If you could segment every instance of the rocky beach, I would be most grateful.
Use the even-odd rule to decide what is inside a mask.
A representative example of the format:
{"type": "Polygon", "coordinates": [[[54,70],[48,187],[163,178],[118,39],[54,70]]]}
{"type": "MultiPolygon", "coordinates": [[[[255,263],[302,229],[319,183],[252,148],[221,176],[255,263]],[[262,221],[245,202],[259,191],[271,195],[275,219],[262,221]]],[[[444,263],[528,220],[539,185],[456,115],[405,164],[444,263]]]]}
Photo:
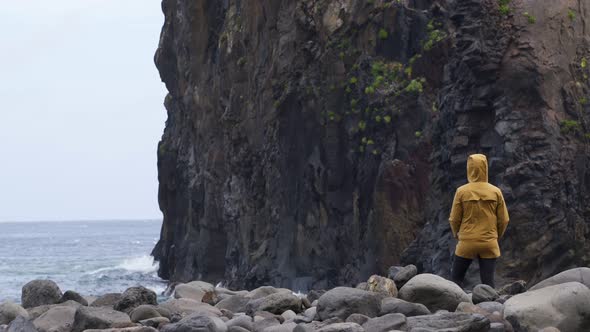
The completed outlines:
{"type": "Polygon", "coordinates": [[[397,331],[420,332],[582,332],[590,330],[590,268],[578,268],[565,271],[530,287],[523,281],[516,281],[497,289],[480,284],[467,292],[452,282],[433,274],[418,274],[415,265],[403,267],[391,267],[387,277],[375,275],[355,287],[338,287],[328,290],[312,290],[306,294],[296,293],[289,289],[264,286],[251,290],[232,290],[201,281],[172,284],[165,293],[169,298],[158,303],[156,292],[140,286],[132,287],[121,293],[104,294],[98,297],[85,297],[71,290],[63,291],[51,280],[33,280],[22,288],[21,304],[6,302],[0,304],[0,332],[201,332],[380,332],[397,331]]]}

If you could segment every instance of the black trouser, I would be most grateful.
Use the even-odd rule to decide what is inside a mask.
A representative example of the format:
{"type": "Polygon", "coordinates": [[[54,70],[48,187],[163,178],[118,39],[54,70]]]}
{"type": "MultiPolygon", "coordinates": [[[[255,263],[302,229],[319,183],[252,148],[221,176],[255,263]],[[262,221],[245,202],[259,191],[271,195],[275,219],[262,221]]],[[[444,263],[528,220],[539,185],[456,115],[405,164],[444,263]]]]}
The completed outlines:
{"type": "MultiPolygon", "coordinates": [[[[498,259],[494,258],[490,259],[478,258],[480,271],[480,278],[482,284],[486,284],[494,288],[495,288],[494,279],[496,260],[498,259]]],[[[461,287],[463,282],[467,271],[472,262],[472,259],[468,259],[455,255],[452,270],[452,281],[456,283],[461,287]]]]}

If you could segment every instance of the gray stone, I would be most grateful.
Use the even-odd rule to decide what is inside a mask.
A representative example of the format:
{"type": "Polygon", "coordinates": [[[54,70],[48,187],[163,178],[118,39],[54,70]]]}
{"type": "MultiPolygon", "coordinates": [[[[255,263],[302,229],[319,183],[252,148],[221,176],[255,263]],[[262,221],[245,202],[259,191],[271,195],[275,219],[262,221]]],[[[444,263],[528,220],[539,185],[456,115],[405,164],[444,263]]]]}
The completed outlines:
{"type": "Polygon", "coordinates": [[[137,322],[144,320],[158,317],[162,317],[162,316],[158,311],[155,306],[151,305],[141,305],[131,311],[130,316],[131,321],[136,323],[137,322]]]}
{"type": "Polygon", "coordinates": [[[431,311],[436,311],[441,309],[450,311],[454,311],[460,302],[466,302],[470,301],[469,297],[459,286],[452,282],[436,275],[430,274],[421,274],[414,277],[402,287],[399,293],[399,298],[409,302],[423,304],[431,311]]]}
{"type": "Polygon", "coordinates": [[[10,302],[5,302],[0,305],[0,325],[8,324],[13,321],[16,317],[21,316],[27,319],[29,318],[29,313],[21,306],[17,304],[10,302]]]}
{"type": "Polygon", "coordinates": [[[289,310],[285,311],[280,315],[284,317],[285,321],[294,319],[297,315],[293,310],[289,310]]]}
{"type": "Polygon", "coordinates": [[[357,313],[350,315],[346,320],[345,322],[349,322],[356,323],[362,326],[365,323],[372,318],[369,317],[361,314],[355,314],[357,313]]]}
{"type": "Polygon", "coordinates": [[[406,317],[402,314],[396,313],[392,313],[379,317],[370,319],[362,325],[363,329],[367,332],[387,332],[391,330],[406,330],[407,324],[406,317]]]}
{"type": "Polygon", "coordinates": [[[460,313],[440,313],[440,314],[417,316],[407,318],[407,329],[410,331],[416,331],[420,329],[431,330],[435,331],[442,330],[446,332],[484,332],[488,331],[490,324],[489,319],[480,314],[460,313]]]}
{"type": "Polygon", "coordinates": [[[252,331],[257,332],[261,332],[265,330],[266,328],[274,326],[280,325],[280,321],[276,318],[275,317],[271,317],[269,318],[265,318],[261,320],[257,321],[254,322],[252,329],[252,331]]]}
{"type": "Polygon", "coordinates": [[[174,292],[174,298],[178,299],[183,298],[191,299],[197,301],[201,302],[203,298],[206,293],[202,289],[188,285],[189,284],[180,284],[175,287],[174,292]]]}
{"type": "Polygon", "coordinates": [[[381,302],[382,296],[376,293],[361,290],[352,288],[338,287],[327,292],[320,297],[317,309],[317,314],[321,320],[325,320],[329,318],[337,317],[344,320],[353,313],[357,313],[365,315],[369,317],[374,317],[379,314],[381,307],[381,302]]]}
{"type": "Polygon", "coordinates": [[[258,288],[251,291],[247,294],[244,296],[252,300],[260,299],[275,293],[279,292],[279,289],[276,288],[271,286],[263,286],[258,288]]]}
{"type": "Polygon", "coordinates": [[[216,317],[198,314],[194,314],[184,318],[176,323],[168,324],[162,327],[160,331],[165,332],[227,332],[227,326],[220,318],[216,317]]]}
{"type": "Polygon", "coordinates": [[[517,331],[536,331],[543,328],[551,326],[558,328],[561,332],[590,331],[590,290],[583,284],[576,282],[570,282],[541,288],[516,295],[506,301],[504,308],[504,318],[509,321],[517,331]]]}
{"type": "Polygon", "coordinates": [[[228,332],[250,332],[250,330],[244,328],[239,326],[228,327],[228,332]]]}
{"type": "Polygon", "coordinates": [[[27,309],[29,316],[29,317],[32,321],[36,319],[51,309],[57,307],[65,307],[63,306],[69,307],[78,308],[82,306],[83,305],[78,302],[70,300],[67,301],[62,303],[51,305],[45,305],[27,309]]]}
{"type": "Polygon", "coordinates": [[[170,299],[163,303],[162,303],[157,307],[167,309],[171,314],[177,314],[183,317],[193,314],[199,313],[217,317],[221,317],[223,315],[219,309],[208,304],[188,299],[170,299]]]}
{"type": "Polygon", "coordinates": [[[478,307],[490,313],[497,312],[498,312],[503,315],[504,309],[504,305],[501,303],[495,301],[491,301],[489,302],[481,302],[477,304],[477,308],[478,307]]]}
{"type": "Polygon", "coordinates": [[[314,319],[317,314],[317,307],[311,307],[304,312],[304,316],[309,318],[314,319]]]}
{"type": "Polygon", "coordinates": [[[400,269],[395,274],[393,278],[393,279],[398,287],[400,288],[412,278],[416,276],[418,272],[417,267],[414,265],[410,264],[400,269]]]}
{"type": "Polygon", "coordinates": [[[286,323],[265,328],[263,331],[264,332],[292,332],[297,325],[296,323],[292,322],[288,323],[286,323]]]}
{"type": "Polygon", "coordinates": [[[522,293],[526,291],[527,284],[524,280],[519,280],[505,285],[497,292],[501,295],[507,295],[509,296],[518,294],[522,293]]]}
{"type": "Polygon", "coordinates": [[[122,294],[120,293],[108,293],[99,297],[90,304],[90,306],[95,307],[108,307],[113,308],[114,305],[121,300],[122,294]]]}
{"type": "Polygon", "coordinates": [[[68,290],[63,295],[59,301],[59,303],[62,303],[68,301],[74,301],[79,303],[85,306],[88,306],[88,301],[78,293],[74,291],[68,290]]]}
{"type": "Polygon", "coordinates": [[[233,318],[227,322],[226,321],[226,325],[230,328],[233,326],[239,326],[248,330],[252,330],[253,328],[253,319],[249,316],[246,315],[242,316],[238,316],[233,318]]]}
{"type": "Polygon", "coordinates": [[[33,280],[23,286],[22,291],[21,300],[23,308],[30,308],[45,305],[58,303],[63,294],[56,283],[50,280],[33,280]]]}
{"type": "Polygon", "coordinates": [[[76,314],[77,308],[73,307],[65,306],[57,306],[52,308],[33,321],[33,323],[39,332],[68,332],[72,331],[76,314]]]}
{"type": "Polygon", "coordinates": [[[495,289],[488,285],[482,284],[478,284],[480,285],[476,285],[473,289],[472,296],[472,301],[475,305],[481,302],[494,301],[499,298],[499,294],[498,293],[495,289]]]}
{"type": "Polygon", "coordinates": [[[129,314],[132,310],[141,305],[157,305],[157,296],[155,292],[146,288],[142,286],[128,288],[121,296],[121,299],[112,307],[116,310],[127,313],[129,314]]]}
{"type": "Polygon", "coordinates": [[[293,294],[289,292],[277,292],[261,298],[251,300],[247,305],[247,312],[252,313],[258,311],[265,311],[270,312],[274,314],[279,314],[279,315],[288,310],[291,310],[295,312],[301,312],[302,304],[300,298],[293,294]]]}
{"type": "Polygon", "coordinates": [[[156,328],[158,328],[166,324],[170,323],[169,319],[165,317],[155,317],[151,318],[139,321],[140,325],[156,328]]]}
{"type": "Polygon", "coordinates": [[[556,275],[546,279],[531,287],[529,290],[535,290],[546,287],[570,282],[578,282],[585,285],[586,287],[590,288],[590,268],[586,267],[581,267],[564,271],[556,275]]]}
{"type": "Polygon", "coordinates": [[[505,328],[504,324],[500,323],[491,323],[490,326],[489,332],[506,332],[506,328],[505,328]]]}
{"type": "Polygon", "coordinates": [[[319,332],[364,332],[364,330],[359,324],[353,323],[348,323],[344,322],[346,323],[337,323],[328,325],[317,330],[319,332]]]}
{"type": "Polygon", "coordinates": [[[215,290],[215,286],[209,283],[202,281],[192,281],[186,284],[189,286],[198,289],[205,293],[210,292],[214,292],[215,290]]]}
{"type": "Polygon", "coordinates": [[[219,302],[214,306],[220,309],[225,309],[234,312],[234,313],[239,312],[246,312],[248,303],[251,299],[246,297],[242,295],[236,295],[224,299],[219,302]]]}
{"type": "Polygon", "coordinates": [[[419,303],[413,303],[402,300],[397,298],[393,298],[389,297],[382,300],[381,307],[380,316],[392,313],[399,313],[404,315],[408,317],[420,315],[427,315],[431,314],[430,310],[424,305],[419,303]]]}
{"type": "Polygon", "coordinates": [[[101,329],[90,329],[84,331],[86,332],[157,332],[157,330],[151,327],[143,326],[132,326],[128,327],[117,328],[101,329]]]}
{"type": "Polygon", "coordinates": [[[105,329],[113,327],[116,325],[132,324],[130,318],[127,314],[114,310],[103,307],[89,307],[81,306],[76,310],[74,322],[72,329],[72,332],[80,332],[89,329],[105,329]]]}
{"type": "Polygon", "coordinates": [[[38,332],[32,322],[21,316],[17,316],[8,326],[7,325],[6,332],[38,332]]]}

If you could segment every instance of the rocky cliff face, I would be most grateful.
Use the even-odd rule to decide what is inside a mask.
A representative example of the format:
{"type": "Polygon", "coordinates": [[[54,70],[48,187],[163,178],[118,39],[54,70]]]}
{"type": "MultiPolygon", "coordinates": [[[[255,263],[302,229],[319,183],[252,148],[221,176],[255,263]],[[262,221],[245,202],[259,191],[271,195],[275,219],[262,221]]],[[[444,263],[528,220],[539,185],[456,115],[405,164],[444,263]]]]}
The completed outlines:
{"type": "Polygon", "coordinates": [[[163,0],[165,21],[155,62],[169,91],[165,104],[169,114],[165,131],[158,148],[159,200],[164,216],[161,238],[154,251],[163,278],[179,281],[198,279],[228,282],[230,286],[250,288],[264,283],[296,289],[319,288],[354,283],[400,262],[416,263],[421,270],[447,275],[454,246],[447,220],[454,189],[465,181],[465,162],[469,153],[485,153],[490,161],[490,180],[504,191],[512,220],[501,246],[504,254],[498,269],[500,279],[522,278],[535,281],[571,266],[590,264],[590,203],[590,92],[588,83],[590,52],[590,4],[580,0],[441,0],[283,0],[263,1],[217,0],[163,0]]]}

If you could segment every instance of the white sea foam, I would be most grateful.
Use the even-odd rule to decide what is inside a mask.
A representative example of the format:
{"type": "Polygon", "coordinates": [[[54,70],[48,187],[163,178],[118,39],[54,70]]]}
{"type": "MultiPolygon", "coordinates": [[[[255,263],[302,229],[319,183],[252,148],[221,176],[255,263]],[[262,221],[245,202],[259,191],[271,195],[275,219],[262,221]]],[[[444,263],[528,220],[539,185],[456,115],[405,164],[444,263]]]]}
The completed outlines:
{"type": "Polygon", "coordinates": [[[116,267],[118,268],[126,270],[130,272],[134,272],[149,273],[158,271],[159,264],[156,262],[154,262],[154,257],[147,255],[139,257],[125,260],[120,264],[116,267]]]}

